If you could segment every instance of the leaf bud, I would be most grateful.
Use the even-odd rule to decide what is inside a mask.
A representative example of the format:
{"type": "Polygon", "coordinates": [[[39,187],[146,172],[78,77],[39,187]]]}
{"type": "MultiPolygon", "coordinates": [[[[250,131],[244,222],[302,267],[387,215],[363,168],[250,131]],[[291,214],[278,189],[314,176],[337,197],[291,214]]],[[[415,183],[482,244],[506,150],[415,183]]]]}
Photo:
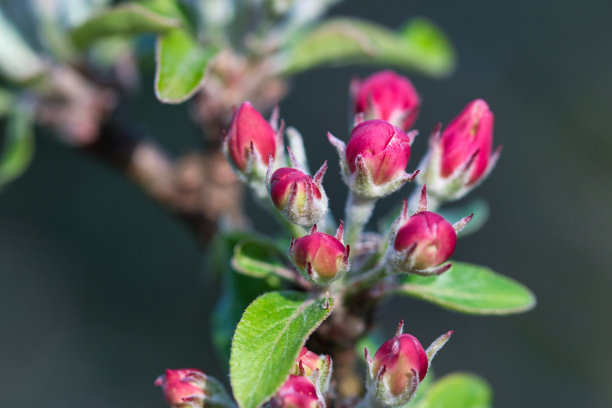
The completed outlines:
{"type": "Polygon", "coordinates": [[[454,200],[459,199],[485,179],[492,170],[498,159],[501,149],[492,152],[494,115],[490,110],[488,105],[483,99],[478,99],[469,103],[459,115],[442,131],[438,125],[431,136],[429,150],[421,165],[424,170],[418,180],[429,187],[430,191],[436,198],[444,200],[454,200]]]}
{"type": "Polygon", "coordinates": [[[347,145],[328,133],[328,138],[338,151],[340,158],[344,181],[352,191],[361,196],[373,198],[386,196],[399,189],[405,183],[414,179],[418,173],[406,174],[405,169],[410,157],[410,147],[417,132],[405,133],[400,129],[383,120],[370,120],[359,123],[352,131],[350,139],[347,145]]]}
{"type": "Polygon", "coordinates": [[[356,115],[363,114],[365,119],[382,119],[406,131],[412,128],[417,118],[420,105],[420,97],[409,79],[390,70],[385,70],[373,74],[361,81],[355,79],[351,85],[354,102],[354,110],[356,115]]]}
{"type": "Polygon", "coordinates": [[[342,240],[343,230],[343,224],[339,227],[335,237],[322,232],[318,232],[315,224],[308,235],[292,240],[289,252],[290,256],[296,267],[305,278],[316,285],[326,285],[342,277],[349,268],[349,263],[348,259],[350,250],[349,244],[345,246],[342,240]]]}

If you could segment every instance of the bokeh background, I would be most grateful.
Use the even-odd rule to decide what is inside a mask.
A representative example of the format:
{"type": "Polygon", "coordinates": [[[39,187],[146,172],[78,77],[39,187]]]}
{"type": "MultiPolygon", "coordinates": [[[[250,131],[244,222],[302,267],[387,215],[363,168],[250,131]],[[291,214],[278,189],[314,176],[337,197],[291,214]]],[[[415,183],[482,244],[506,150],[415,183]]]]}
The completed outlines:
{"type": "MultiPolygon", "coordinates": [[[[484,1],[348,0],[333,9],[333,14],[362,16],[395,28],[411,16],[426,16],[441,26],[453,40],[460,60],[456,74],[443,81],[411,76],[424,101],[417,127],[422,130],[414,148],[411,169],[425,150],[427,135],[437,121],[448,122],[471,98],[486,98],[496,115],[496,141],[505,147],[496,171],[471,197],[485,197],[491,205],[491,219],[482,231],[461,240],[455,258],[487,265],[528,285],[538,295],[538,308],[526,314],[509,317],[477,317],[454,314],[425,303],[406,299],[393,300],[381,311],[382,326],[390,334],[398,319],[405,319],[410,330],[426,343],[452,327],[457,334],[435,361],[437,375],[459,370],[474,372],[486,377],[495,390],[495,407],[612,407],[612,264],[611,260],[612,140],[610,129],[612,110],[612,2],[555,0],[499,2],[484,1]]],[[[218,284],[207,272],[206,256],[184,228],[113,171],[55,142],[49,135],[39,131],[36,160],[26,174],[0,194],[0,406],[39,407],[165,407],[159,391],[152,382],[167,367],[194,366],[220,378],[226,378],[223,364],[215,358],[208,327],[209,315],[218,295],[218,284]]],[[[313,167],[328,157],[334,163],[325,182],[335,209],[342,209],[345,192],[336,179],[335,151],[326,143],[326,130],[346,139],[349,78],[374,71],[352,67],[318,69],[294,78],[291,94],[281,104],[283,118],[303,132],[313,167]]],[[[187,106],[165,106],[154,101],[151,72],[149,65],[140,93],[123,108],[178,154],[200,145],[198,130],[190,123],[187,106]]],[[[380,204],[381,213],[407,194],[405,190],[380,204]]]]}

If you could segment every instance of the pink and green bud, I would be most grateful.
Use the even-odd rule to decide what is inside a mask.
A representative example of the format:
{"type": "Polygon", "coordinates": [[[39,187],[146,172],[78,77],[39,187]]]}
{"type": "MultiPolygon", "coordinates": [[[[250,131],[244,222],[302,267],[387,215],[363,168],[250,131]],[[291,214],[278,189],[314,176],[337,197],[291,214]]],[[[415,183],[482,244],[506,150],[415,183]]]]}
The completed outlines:
{"type": "Polygon", "coordinates": [[[263,175],[268,167],[269,157],[275,158],[282,147],[281,132],[277,130],[248,102],[244,102],[235,112],[224,140],[224,152],[239,174],[248,177],[252,175],[263,175]]]}
{"type": "Polygon", "coordinates": [[[468,104],[462,112],[441,132],[438,126],[432,134],[429,151],[422,164],[425,170],[420,181],[429,185],[430,190],[438,199],[447,200],[454,200],[460,198],[486,178],[494,166],[499,156],[500,148],[492,153],[494,116],[486,102],[480,98],[468,104]]]}
{"type": "Polygon", "coordinates": [[[303,237],[292,240],[289,253],[292,260],[296,267],[305,278],[316,285],[326,285],[342,277],[349,268],[349,263],[348,259],[350,250],[349,244],[345,246],[342,240],[343,232],[343,227],[341,223],[335,237],[316,230],[315,224],[309,234],[303,237]]]}
{"type": "MultiPolygon", "coordinates": [[[[279,169],[266,177],[266,182],[272,201],[278,210],[292,223],[308,227],[312,226],[320,220],[325,214],[328,208],[328,199],[322,185],[322,180],[327,167],[327,162],[325,162],[319,171],[312,177],[298,169],[285,167],[279,169]]],[[[271,172],[272,166],[270,166],[269,172],[271,172]]]]}
{"type": "Polygon", "coordinates": [[[402,333],[403,329],[403,322],[400,322],[396,336],[384,343],[377,351],[372,360],[367,349],[365,350],[369,373],[367,384],[370,398],[377,400],[379,404],[385,407],[401,406],[409,402],[415,394],[419,385],[427,374],[431,361],[440,348],[449,340],[452,332],[448,332],[437,339],[426,351],[417,338],[409,334],[402,333]]]}
{"type": "Polygon", "coordinates": [[[329,134],[328,138],[339,152],[344,181],[352,191],[363,197],[381,197],[389,194],[397,190],[405,183],[414,179],[418,171],[412,174],[407,174],[405,170],[410,157],[410,147],[417,132],[405,133],[400,129],[383,120],[369,120],[358,124],[353,130],[349,141],[347,145],[329,134]]]}
{"type": "Polygon", "coordinates": [[[418,94],[409,79],[390,70],[384,70],[371,75],[362,81],[354,81],[351,86],[354,99],[354,109],[356,114],[363,114],[365,119],[382,119],[406,131],[412,128],[417,118],[420,105],[420,99],[418,94]]]}
{"type": "Polygon", "coordinates": [[[168,369],[165,374],[158,377],[155,381],[154,385],[162,387],[163,397],[170,407],[175,408],[199,408],[203,407],[206,396],[205,390],[207,381],[207,376],[201,371],[194,369],[178,369],[174,370],[168,369]]]}
{"type": "Polygon", "coordinates": [[[314,384],[306,377],[295,375],[290,375],[288,379],[280,388],[270,402],[270,408],[321,408],[324,406],[320,401],[320,397],[314,384]]]}
{"type": "Polygon", "coordinates": [[[294,374],[304,376],[310,379],[313,383],[317,385],[319,389],[322,393],[326,393],[329,387],[329,383],[332,371],[332,361],[329,355],[319,355],[310,351],[306,347],[302,347],[295,364],[293,371],[294,374]]]}
{"type": "Polygon", "coordinates": [[[420,207],[415,214],[408,216],[407,204],[405,200],[401,215],[394,224],[391,231],[391,239],[387,257],[389,264],[398,271],[423,275],[434,275],[443,273],[450,268],[450,264],[442,265],[454,252],[457,240],[457,231],[465,227],[472,217],[471,215],[452,225],[441,216],[433,212],[427,211],[427,202],[426,187],[422,187],[420,207]]]}

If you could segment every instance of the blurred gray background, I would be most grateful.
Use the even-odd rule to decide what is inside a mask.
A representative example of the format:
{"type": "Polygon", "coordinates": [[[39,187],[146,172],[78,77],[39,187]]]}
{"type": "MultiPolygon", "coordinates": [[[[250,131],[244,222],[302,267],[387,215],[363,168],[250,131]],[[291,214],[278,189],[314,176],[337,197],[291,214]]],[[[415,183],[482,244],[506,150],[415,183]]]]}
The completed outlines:
{"type": "MultiPolygon", "coordinates": [[[[411,76],[424,101],[417,127],[420,131],[409,168],[415,167],[426,146],[427,135],[437,121],[447,123],[470,99],[486,98],[496,115],[495,142],[505,147],[496,171],[471,197],[485,197],[491,205],[491,219],[482,231],[461,240],[455,258],[487,265],[528,285],[538,295],[539,306],[530,313],[509,317],[477,317],[454,314],[425,303],[396,298],[379,313],[388,334],[401,317],[411,332],[427,343],[445,330],[455,329],[454,338],[435,361],[437,375],[459,370],[479,373],[492,384],[496,407],[612,407],[612,326],[611,321],[612,267],[610,247],[612,183],[610,118],[612,110],[612,2],[600,1],[385,1],[348,0],[334,9],[334,14],[363,16],[394,28],[411,16],[426,16],[441,26],[453,40],[460,60],[456,74],[443,81],[411,76]]],[[[28,173],[0,195],[0,406],[39,407],[165,407],[159,391],[152,382],[167,367],[197,367],[222,379],[226,375],[212,348],[208,328],[210,311],[218,293],[218,284],[206,271],[206,257],[186,230],[113,171],[55,142],[49,135],[39,131],[36,158],[28,173]]],[[[318,69],[294,78],[292,93],[280,104],[283,118],[304,133],[313,168],[327,158],[333,162],[325,184],[338,215],[346,193],[337,180],[336,154],[324,137],[327,130],[346,139],[349,78],[375,70],[351,67],[318,69]]],[[[199,145],[197,129],[191,125],[186,106],[163,106],[154,100],[150,70],[139,95],[124,108],[178,154],[199,145]]],[[[407,189],[380,203],[381,214],[408,193],[407,189]]]]}

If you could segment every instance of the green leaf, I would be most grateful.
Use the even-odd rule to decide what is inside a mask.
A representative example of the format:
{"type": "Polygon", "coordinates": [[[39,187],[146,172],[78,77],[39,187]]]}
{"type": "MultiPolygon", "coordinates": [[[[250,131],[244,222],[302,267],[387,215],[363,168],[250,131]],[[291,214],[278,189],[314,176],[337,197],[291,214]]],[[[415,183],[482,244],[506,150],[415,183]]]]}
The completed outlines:
{"type": "Polygon", "coordinates": [[[303,293],[288,291],[266,293],[255,300],[246,310],[236,329],[232,343],[230,362],[230,378],[235,398],[241,408],[256,408],[269,398],[287,378],[301,348],[309,336],[332,311],[332,299],[309,298],[303,293]]]}
{"type": "MultiPolygon", "coordinates": [[[[71,35],[73,42],[79,47],[85,47],[98,40],[110,36],[127,36],[148,33],[166,32],[166,31],[180,27],[183,23],[178,15],[169,15],[153,3],[149,4],[125,3],[99,13],[95,15],[71,31],[71,35]]],[[[166,5],[173,3],[165,1],[166,5]]]]}
{"type": "Polygon", "coordinates": [[[464,237],[474,233],[481,229],[486,223],[489,217],[489,205],[485,200],[479,199],[474,199],[462,205],[453,206],[449,208],[445,207],[437,211],[441,215],[452,224],[469,215],[474,214],[472,219],[463,230],[459,233],[459,237],[464,237]]]}
{"type": "Polygon", "coordinates": [[[453,70],[455,62],[454,54],[449,41],[441,30],[425,19],[414,19],[398,32],[393,31],[373,23],[353,18],[330,19],[287,45],[285,54],[282,58],[282,72],[293,73],[303,71],[319,65],[330,64],[363,63],[376,64],[414,70],[434,76],[446,76],[453,70]]]}
{"type": "Polygon", "coordinates": [[[24,104],[17,104],[11,114],[8,120],[5,139],[0,156],[0,188],[19,176],[26,170],[32,159],[34,152],[33,121],[33,115],[31,107],[24,104]]]}
{"type": "Polygon", "coordinates": [[[219,50],[217,46],[211,45],[206,46],[200,43],[187,30],[176,29],[158,38],[156,54],[156,65],[155,90],[157,98],[163,103],[180,103],[192,96],[200,87],[205,76],[208,64],[217,54],[219,50]]]}
{"type": "Polygon", "coordinates": [[[492,394],[489,385],[481,378],[472,374],[464,373],[455,373],[446,376],[433,383],[429,388],[423,397],[414,407],[417,408],[490,408],[492,405],[492,394]]]}
{"type": "Polygon", "coordinates": [[[472,314],[489,315],[503,315],[524,312],[533,308],[536,303],[535,295],[525,286],[486,267],[460,262],[453,262],[450,269],[439,276],[426,277],[414,275],[404,275],[398,293],[425,300],[454,311],[472,314]]]}
{"type": "Polygon", "coordinates": [[[10,92],[4,89],[0,88],[0,118],[2,118],[8,114],[11,110],[15,101],[15,96],[10,92]]]}
{"type": "Polygon", "coordinates": [[[221,294],[214,308],[211,320],[211,331],[213,343],[223,364],[228,364],[230,353],[232,335],[244,311],[253,300],[264,293],[280,289],[281,281],[275,276],[271,276],[266,279],[256,278],[239,273],[232,269],[228,261],[234,248],[241,240],[256,238],[252,235],[239,230],[217,234],[210,249],[208,258],[211,263],[207,269],[217,273],[222,279],[222,285],[221,294]]]}
{"type": "Polygon", "coordinates": [[[289,261],[287,257],[287,250],[281,251],[279,247],[271,242],[267,242],[259,238],[246,238],[239,242],[234,249],[234,254],[231,261],[233,268],[237,271],[253,277],[265,278],[274,275],[289,279],[295,276],[294,272],[286,267],[289,261]]]}

